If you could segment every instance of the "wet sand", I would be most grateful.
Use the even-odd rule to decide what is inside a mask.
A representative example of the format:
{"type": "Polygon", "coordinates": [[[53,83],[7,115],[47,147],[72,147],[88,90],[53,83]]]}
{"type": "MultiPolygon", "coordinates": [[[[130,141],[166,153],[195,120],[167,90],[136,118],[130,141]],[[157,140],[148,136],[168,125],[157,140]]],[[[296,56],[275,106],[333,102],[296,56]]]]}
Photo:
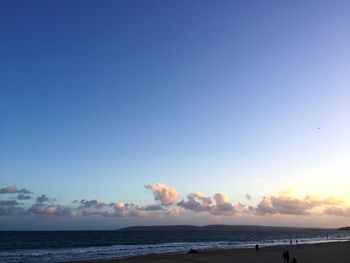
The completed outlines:
{"type": "Polygon", "coordinates": [[[350,241],[348,242],[342,242],[326,243],[305,245],[279,246],[260,248],[258,254],[255,249],[240,249],[212,250],[200,251],[200,253],[194,254],[156,254],[141,256],[139,256],[123,259],[89,261],[78,261],[82,263],[149,263],[153,262],[158,263],[179,263],[183,262],[200,263],[212,262],[219,263],[230,263],[234,262],[247,263],[276,263],[283,262],[282,253],[283,250],[288,250],[290,254],[290,263],[294,256],[298,263],[350,263],[350,241]]]}

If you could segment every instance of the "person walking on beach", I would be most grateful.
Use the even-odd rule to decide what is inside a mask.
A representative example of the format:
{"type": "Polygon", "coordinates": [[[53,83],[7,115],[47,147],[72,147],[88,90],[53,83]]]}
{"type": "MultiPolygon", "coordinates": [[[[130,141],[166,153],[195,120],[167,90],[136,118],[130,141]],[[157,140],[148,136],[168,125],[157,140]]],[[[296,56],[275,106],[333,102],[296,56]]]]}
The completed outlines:
{"type": "Polygon", "coordinates": [[[283,263],[289,263],[289,259],[290,257],[289,252],[287,249],[285,252],[284,250],[282,254],[283,258],[283,263]]]}
{"type": "Polygon", "coordinates": [[[256,251],[257,253],[259,249],[259,245],[257,243],[255,247],[256,251]]]}
{"type": "Polygon", "coordinates": [[[290,257],[289,252],[290,251],[286,250],[286,262],[289,263],[290,257]]]}

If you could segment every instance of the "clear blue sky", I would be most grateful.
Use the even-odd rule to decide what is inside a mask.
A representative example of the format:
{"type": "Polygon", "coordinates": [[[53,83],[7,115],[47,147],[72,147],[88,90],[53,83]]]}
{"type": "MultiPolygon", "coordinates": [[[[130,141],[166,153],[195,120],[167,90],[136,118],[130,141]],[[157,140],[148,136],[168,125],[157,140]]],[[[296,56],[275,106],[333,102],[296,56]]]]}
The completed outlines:
{"type": "MultiPolygon", "coordinates": [[[[345,0],[330,1],[8,1],[0,0],[0,187],[15,186],[33,191],[33,201],[38,195],[45,194],[66,205],[76,199],[98,199],[107,202],[132,202],[136,204],[153,203],[153,197],[143,185],[161,183],[174,187],[182,198],[193,192],[202,192],[209,196],[219,192],[225,193],[232,202],[244,202],[246,193],[252,195],[252,205],[258,204],[263,196],[290,188],[302,195],[312,194],[334,196],[350,201],[350,197],[343,185],[350,172],[350,86],[350,2],[345,0]]],[[[11,223],[5,216],[0,219],[10,227],[11,223]]],[[[4,194],[0,199],[13,198],[4,194]]],[[[118,221],[114,221],[110,225],[118,225],[118,221]]]]}

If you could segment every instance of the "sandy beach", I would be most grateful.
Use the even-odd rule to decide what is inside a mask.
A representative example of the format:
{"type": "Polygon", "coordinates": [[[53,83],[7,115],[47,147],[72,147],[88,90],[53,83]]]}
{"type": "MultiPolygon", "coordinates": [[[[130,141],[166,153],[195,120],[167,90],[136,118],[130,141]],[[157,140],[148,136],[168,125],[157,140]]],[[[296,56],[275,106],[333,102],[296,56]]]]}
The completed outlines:
{"type": "Polygon", "coordinates": [[[283,262],[282,254],[283,250],[288,250],[290,254],[290,263],[294,256],[298,263],[346,263],[350,262],[350,242],[336,242],[332,243],[327,243],[292,246],[276,246],[260,248],[258,253],[253,249],[240,249],[214,250],[200,251],[200,253],[194,254],[157,254],[133,257],[124,259],[89,261],[81,261],[81,263],[95,263],[99,262],[108,263],[144,263],[153,262],[160,263],[203,262],[230,263],[234,262],[257,263],[272,263],[283,262]]]}

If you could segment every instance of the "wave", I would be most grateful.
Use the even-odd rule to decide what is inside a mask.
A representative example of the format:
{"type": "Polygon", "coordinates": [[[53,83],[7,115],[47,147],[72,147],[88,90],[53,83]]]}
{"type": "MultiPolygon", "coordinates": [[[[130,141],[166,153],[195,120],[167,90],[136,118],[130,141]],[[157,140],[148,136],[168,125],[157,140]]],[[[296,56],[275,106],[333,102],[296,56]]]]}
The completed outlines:
{"type": "MultiPolygon", "coordinates": [[[[41,249],[23,249],[0,252],[0,262],[15,263],[23,262],[30,263],[38,262],[45,263],[51,263],[71,261],[89,260],[110,259],[122,258],[141,255],[167,253],[184,253],[191,249],[205,250],[206,249],[218,249],[241,248],[253,248],[256,243],[242,242],[236,242],[216,241],[214,242],[177,242],[160,244],[144,245],[118,245],[99,247],[71,248],[41,249]]],[[[298,239],[299,244],[308,244],[328,242],[348,241],[350,237],[341,237],[328,239],[324,238],[308,238],[298,239]]],[[[288,245],[290,241],[283,239],[278,240],[262,240],[258,242],[261,247],[280,245],[288,245]]]]}

